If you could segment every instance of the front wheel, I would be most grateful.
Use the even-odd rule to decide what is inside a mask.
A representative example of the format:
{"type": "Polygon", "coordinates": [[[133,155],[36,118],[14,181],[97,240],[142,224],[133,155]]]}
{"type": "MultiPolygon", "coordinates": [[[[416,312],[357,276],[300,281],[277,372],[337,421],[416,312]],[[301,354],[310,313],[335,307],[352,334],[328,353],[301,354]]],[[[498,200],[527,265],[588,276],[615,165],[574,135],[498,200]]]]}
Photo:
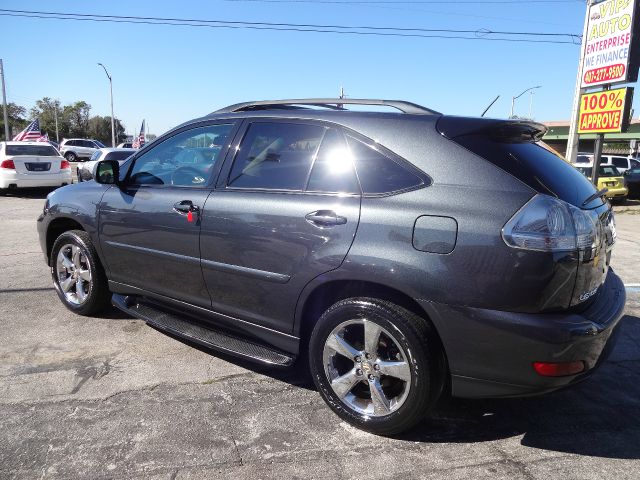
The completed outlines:
{"type": "Polygon", "coordinates": [[[436,343],[432,340],[435,333],[423,318],[408,310],[389,302],[368,298],[351,298],[339,302],[330,307],[319,319],[311,335],[309,352],[311,373],[320,394],[334,412],[347,422],[357,427],[377,434],[390,435],[407,430],[423,419],[442,391],[442,376],[437,368],[436,343]]]}
{"type": "Polygon", "coordinates": [[[50,259],[51,272],[55,290],[65,306],[70,310],[76,313],[89,316],[99,312],[107,306],[111,297],[108,287],[107,279],[94,247],[88,234],[81,230],[72,230],[63,233],[57,238],[53,246],[50,259]]]}
{"type": "Polygon", "coordinates": [[[65,155],[66,160],[70,162],[75,162],[77,159],[77,157],[75,153],[71,152],[67,152],[65,155]]]}

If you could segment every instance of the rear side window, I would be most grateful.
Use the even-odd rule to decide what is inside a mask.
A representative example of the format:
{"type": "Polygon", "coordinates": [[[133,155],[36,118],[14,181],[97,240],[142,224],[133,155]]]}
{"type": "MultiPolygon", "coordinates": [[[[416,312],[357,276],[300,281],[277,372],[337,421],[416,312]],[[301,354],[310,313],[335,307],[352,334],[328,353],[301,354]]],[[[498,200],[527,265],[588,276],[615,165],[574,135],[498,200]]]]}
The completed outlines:
{"type": "Polygon", "coordinates": [[[58,152],[49,144],[45,144],[41,145],[6,145],[6,155],[11,156],[59,156],[58,152]]]}
{"type": "Polygon", "coordinates": [[[358,177],[362,190],[363,194],[379,194],[390,193],[417,187],[424,183],[422,179],[384,154],[373,146],[368,145],[353,137],[347,135],[348,143],[352,156],[353,156],[358,177]]]}
{"type": "Polygon", "coordinates": [[[326,129],[320,126],[277,122],[272,123],[258,122],[250,125],[241,144],[228,179],[228,186],[236,188],[282,190],[293,190],[300,191],[304,189],[312,164],[326,129]]]}
{"type": "Polygon", "coordinates": [[[353,158],[347,146],[346,141],[342,133],[334,129],[329,129],[325,134],[310,176],[307,191],[337,193],[343,193],[360,194],[360,189],[354,168],[353,158]]]}
{"type": "Polygon", "coordinates": [[[550,194],[576,206],[580,207],[585,199],[592,195],[595,189],[592,183],[582,174],[567,162],[554,154],[534,143],[501,141],[484,134],[472,134],[455,137],[452,140],[509,173],[540,193],[550,194]]]}
{"type": "Polygon", "coordinates": [[[615,167],[622,168],[627,168],[628,166],[628,159],[624,157],[612,157],[612,162],[615,167]]]}
{"type": "MultiPolygon", "coordinates": [[[[118,161],[127,159],[130,156],[135,152],[119,152],[115,151],[117,152],[110,152],[105,156],[105,160],[114,160],[118,161]]],[[[99,157],[99,151],[95,153],[92,157],[93,158],[97,153],[99,157]]]]}

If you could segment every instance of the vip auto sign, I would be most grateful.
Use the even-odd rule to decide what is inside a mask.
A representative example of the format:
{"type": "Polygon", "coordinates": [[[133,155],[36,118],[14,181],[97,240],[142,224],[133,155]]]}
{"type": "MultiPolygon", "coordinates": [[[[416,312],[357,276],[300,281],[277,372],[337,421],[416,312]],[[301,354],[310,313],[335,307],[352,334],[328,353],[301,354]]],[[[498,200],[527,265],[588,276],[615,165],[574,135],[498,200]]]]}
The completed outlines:
{"type": "Polygon", "coordinates": [[[636,0],[608,0],[590,6],[588,23],[584,48],[583,69],[581,88],[587,88],[599,85],[626,82],[633,82],[637,80],[638,70],[637,59],[640,40],[632,41],[640,24],[636,19],[637,15],[636,0]]]}

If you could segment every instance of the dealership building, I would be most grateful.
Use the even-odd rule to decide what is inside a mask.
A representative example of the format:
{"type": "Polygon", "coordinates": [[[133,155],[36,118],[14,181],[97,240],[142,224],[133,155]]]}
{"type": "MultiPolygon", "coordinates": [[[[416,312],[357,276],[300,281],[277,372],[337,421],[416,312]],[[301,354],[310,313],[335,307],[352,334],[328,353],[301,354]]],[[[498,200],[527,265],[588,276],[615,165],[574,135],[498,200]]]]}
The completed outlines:
{"type": "MultiPolygon", "coordinates": [[[[640,119],[637,120],[633,119],[626,133],[608,133],[604,135],[603,153],[629,155],[637,156],[640,151],[640,119]]],[[[543,137],[543,141],[564,155],[566,153],[569,128],[569,121],[562,121],[558,122],[541,122],[549,128],[547,134],[543,137]]],[[[594,152],[594,147],[596,134],[580,134],[579,139],[579,152],[594,152]]]]}

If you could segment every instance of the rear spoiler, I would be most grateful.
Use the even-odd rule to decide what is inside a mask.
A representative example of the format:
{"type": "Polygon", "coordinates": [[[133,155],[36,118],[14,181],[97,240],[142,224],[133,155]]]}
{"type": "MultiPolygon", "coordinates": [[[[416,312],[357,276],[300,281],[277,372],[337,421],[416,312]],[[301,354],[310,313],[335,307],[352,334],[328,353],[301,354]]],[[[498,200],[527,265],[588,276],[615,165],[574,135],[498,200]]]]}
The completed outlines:
{"type": "Polygon", "coordinates": [[[547,126],[536,122],[523,120],[503,120],[466,117],[443,116],[439,118],[436,126],[437,130],[444,136],[451,139],[465,135],[485,135],[489,136],[496,141],[510,143],[530,143],[539,141],[547,132],[547,126]]]}

